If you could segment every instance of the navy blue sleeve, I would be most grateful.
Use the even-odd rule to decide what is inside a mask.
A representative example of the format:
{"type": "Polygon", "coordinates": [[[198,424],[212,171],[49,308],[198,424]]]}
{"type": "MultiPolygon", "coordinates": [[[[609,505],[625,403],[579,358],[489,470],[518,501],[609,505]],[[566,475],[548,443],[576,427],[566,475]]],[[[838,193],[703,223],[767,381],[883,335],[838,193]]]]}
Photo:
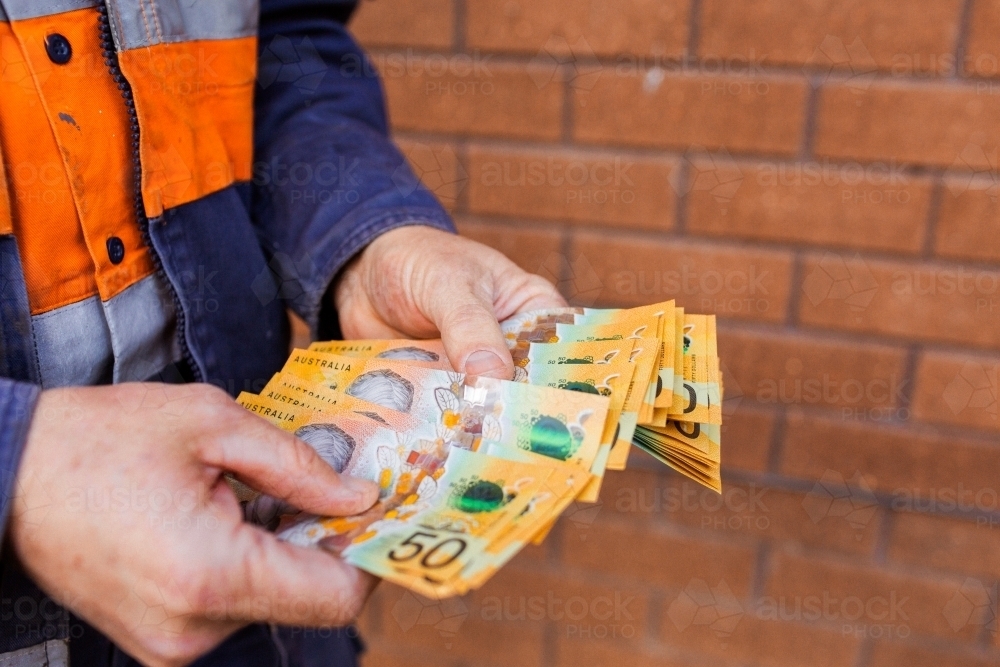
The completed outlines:
{"type": "Polygon", "coordinates": [[[259,36],[259,68],[255,102],[255,157],[251,196],[254,219],[272,271],[279,278],[280,295],[316,332],[328,287],[343,266],[378,235],[403,225],[422,224],[454,232],[452,221],[436,199],[420,183],[388,136],[388,124],[380,81],[369,60],[344,26],[356,3],[327,0],[262,0],[259,36]]]}
{"type": "Polygon", "coordinates": [[[0,535],[5,535],[15,490],[17,475],[26,438],[40,390],[37,385],[0,378],[0,535]]]}

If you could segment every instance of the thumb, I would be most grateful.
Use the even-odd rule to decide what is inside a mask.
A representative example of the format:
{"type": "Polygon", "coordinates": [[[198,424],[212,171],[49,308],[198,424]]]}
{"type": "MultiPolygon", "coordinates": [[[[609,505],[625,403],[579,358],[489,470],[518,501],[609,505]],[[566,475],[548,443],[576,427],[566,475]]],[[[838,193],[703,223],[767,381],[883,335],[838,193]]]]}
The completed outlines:
{"type": "Polygon", "coordinates": [[[432,319],[440,332],[445,351],[453,367],[462,372],[510,380],[513,376],[514,368],[512,358],[504,340],[493,306],[492,300],[472,287],[460,283],[453,288],[440,292],[432,309],[432,319]]]}
{"type": "Polygon", "coordinates": [[[227,620],[246,622],[269,622],[285,625],[313,627],[338,627],[348,624],[356,618],[377,582],[376,578],[319,549],[308,549],[287,544],[246,524],[239,524],[230,536],[228,550],[242,567],[229,569],[233,574],[225,580],[222,590],[232,612],[227,620]]]}

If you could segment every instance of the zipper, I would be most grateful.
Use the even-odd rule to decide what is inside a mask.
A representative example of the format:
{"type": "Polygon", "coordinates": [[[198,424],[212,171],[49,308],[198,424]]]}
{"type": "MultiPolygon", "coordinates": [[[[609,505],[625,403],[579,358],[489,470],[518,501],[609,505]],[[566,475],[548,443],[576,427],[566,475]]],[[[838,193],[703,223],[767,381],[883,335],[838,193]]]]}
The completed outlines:
{"type": "Polygon", "coordinates": [[[140,153],[140,129],[132,90],[120,67],[116,45],[113,38],[108,10],[107,0],[98,3],[99,17],[99,33],[104,61],[124,100],[129,120],[130,143],[134,188],[134,210],[142,239],[151,257],[157,275],[170,291],[175,311],[176,333],[183,361],[186,365],[194,381],[203,381],[203,377],[187,343],[185,335],[185,315],[180,297],[165,271],[162,260],[152,243],[149,230],[149,220],[145,213],[141,184],[142,176],[140,153]]]}

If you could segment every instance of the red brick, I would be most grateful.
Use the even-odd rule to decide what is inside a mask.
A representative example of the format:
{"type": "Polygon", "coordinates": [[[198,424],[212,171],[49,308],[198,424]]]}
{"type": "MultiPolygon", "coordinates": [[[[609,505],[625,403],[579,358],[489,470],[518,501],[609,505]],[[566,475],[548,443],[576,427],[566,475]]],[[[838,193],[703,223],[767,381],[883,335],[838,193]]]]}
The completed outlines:
{"type": "Polygon", "coordinates": [[[428,188],[449,211],[454,211],[459,197],[468,185],[468,173],[461,163],[455,146],[447,143],[422,141],[403,138],[397,138],[396,143],[408,161],[413,171],[421,180],[424,186],[428,188]]]}
{"type": "Polygon", "coordinates": [[[996,77],[1000,72],[1000,42],[996,39],[1000,31],[1000,0],[977,0],[972,5],[972,18],[970,24],[964,69],[966,74],[974,76],[996,77]]]}
{"type": "MultiPolygon", "coordinates": [[[[624,237],[580,232],[573,238],[572,255],[576,258],[583,257],[602,288],[594,299],[603,303],[627,306],[676,299],[678,305],[698,313],[715,313],[721,316],[779,322],[786,316],[792,265],[789,253],[682,241],[624,237]]],[[[587,273],[585,266],[576,273],[587,273]]]]}
{"type": "Polygon", "coordinates": [[[955,174],[945,180],[945,188],[942,194],[939,218],[936,231],[935,250],[939,255],[961,259],[1000,262],[1000,243],[996,243],[1000,235],[1000,190],[996,173],[982,177],[972,178],[955,174]]]}
{"type": "Polygon", "coordinates": [[[787,419],[781,471],[788,475],[815,481],[831,471],[847,480],[860,473],[872,489],[891,495],[898,508],[902,510],[917,507],[916,503],[945,489],[962,489],[977,493],[987,493],[996,487],[995,463],[997,456],[997,448],[976,442],[914,428],[881,426],[867,421],[835,421],[792,412],[787,419]]]}
{"type": "Polygon", "coordinates": [[[569,54],[578,58],[625,53],[640,54],[655,54],[661,57],[681,55],[686,47],[689,4],[687,0],[598,0],[584,3],[561,0],[476,0],[467,6],[467,42],[470,47],[487,50],[521,52],[556,56],[569,54]]]}
{"type": "Polygon", "coordinates": [[[894,408],[899,402],[898,392],[893,389],[902,386],[906,352],[901,348],[870,344],[851,343],[798,335],[762,333],[726,328],[718,334],[720,356],[745,394],[743,401],[747,405],[821,407],[833,409],[879,409],[894,408]]]}
{"type": "Polygon", "coordinates": [[[918,13],[907,6],[870,0],[855,0],[849,3],[833,0],[804,3],[791,0],[753,0],[735,4],[724,0],[706,0],[702,10],[699,52],[700,57],[744,58],[780,65],[810,65],[827,72],[831,67],[867,74],[878,68],[900,75],[927,72],[949,73],[954,70],[953,50],[958,29],[962,0],[936,0],[923,3],[918,13]]]}
{"type": "Polygon", "coordinates": [[[361,658],[361,667],[452,667],[456,663],[450,659],[445,650],[435,654],[421,655],[410,647],[403,645],[397,645],[389,646],[387,642],[377,641],[368,641],[368,637],[363,635],[363,640],[366,640],[366,649],[361,658]]]}
{"type": "Polygon", "coordinates": [[[872,553],[882,516],[881,512],[876,512],[859,531],[847,521],[813,521],[806,509],[806,494],[784,491],[759,484],[740,484],[724,483],[721,496],[686,480],[672,490],[665,504],[668,516],[675,521],[707,534],[715,534],[721,539],[760,539],[775,540],[860,555],[872,553]]]}
{"type": "Polygon", "coordinates": [[[383,78],[390,115],[395,129],[467,135],[553,140],[559,137],[561,130],[563,87],[556,81],[549,81],[547,72],[536,67],[494,63],[482,58],[475,60],[469,56],[457,55],[424,58],[399,54],[388,54],[376,61],[383,78]]]}
{"type": "Polygon", "coordinates": [[[1000,357],[975,356],[940,352],[925,352],[919,360],[913,409],[914,417],[923,421],[945,423],[1000,432],[1000,420],[998,416],[998,373],[1000,369],[1000,357]]]}
{"type": "Polygon", "coordinates": [[[637,526],[600,520],[592,525],[585,540],[574,543],[572,548],[563,548],[563,561],[566,565],[582,567],[606,574],[613,574],[624,580],[656,584],[683,588],[693,578],[698,577],[715,582],[724,579],[737,596],[741,597],[748,591],[755,555],[754,549],[711,541],[696,540],[647,526],[637,526]]]}
{"type": "Polygon", "coordinates": [[[540,545],[528,544],[510,562],[511,567],[518,567],[527,568],[541,566],[549,560],[552,542],[547,540],[540,545]]]}
{"type": "Polygon", "coordinates": [[[462,235],[489,246],[503,253],[526,271],[543,275],[554,282],[559,277],[550,272],[546,267],[553,254],[560,256],[562,239],[562,234],[559,230],[510,225],[488,224],[469,217],[462,216],[456,220],[459,231],[462,235]]]}
{"type": "MultiPolygon", "coordinates": [[[[849,667],[854,665],[859,641],[851,636],[845,636],[841,632],[799,624],[759,619],[747,605],[741,605],[742,609],[733,608],[736,623],[734,628],[709,624],[710,616],[706,614],[701,618],[695,617],[693,624],[689,610],[683,607],[669,611],[679,596],[671,596],[663,617],[662,628],[663,642],[670,647],[701,652],[715,660],[731,660],[740,665],[752,664],[767,667],[849,667]]],[[[708,585],[716,588],[717,582],[707,578],[708,585]]]]}
{"type": "Polygon", "coordinates": [[[469,148],[469,211],[480,214],[548,219],[660,230],[670,229],[674,226],[675,196],[671,183],[677,164],[675,160],[608,152],[498,149],[486,145],[469,148]]]}
{"type": "Polygon", "coordinates": [[[606,474],[602,487],[600,501],[602,506],[598,516],[601,521],[610,521],[615,523],[630,521],[657,520],[667,514],[670,495],[672,472],[667,472],[667,468],[660,464],[657,469],[650,470],[633,468],[621,471],[613,471],[606,474]]]}
{"type": "Polygon", "coordinates": [[[956,646],[950,650],[930,647],[922,645],[916,646],[899,643],[880,642],[874,645],[869,665],[873,667],[896,667],[903,665],[910,667],[994,667],[997,663],[997,658],[984,655],[967,648],[956,646]]]}
{"type": "Polygon", "coordinates": [[[595,632],[600,628],[628,626],[631,637],[625,637],[621,634],[606,636],[607,642],[640,641],[647,636],[649,610],[648,603],[648,591],[633,585],[598,583],[576,575],[505,568],[469,598],[471,615],[485,624],[494,623],[527,624],[551,624],[558,634],[567,635],[572,633],[595,632]]]}
{"type": "Polygon", "coordinates": [[[807,325],[923,341],[938,341],[1000,349],[1000,272],[938,264],[864,260],[859,255],[828,253],[806,257],[803,264],[803,295],[800,301],[799,320],[807,325]]]}
{"type": "Polygon", "coordinates": [[[365,47],[399,46],[416,48],[447,49],[452,46],[454,30],[453,0],[408,0],[404,3],[391,0],[370,0],[360,4],[350,23],[350,30],[365,47]]]}
{"type": "Polygon", "coordinates": [[[738,152],[746,151],[790,155],[796,152],[802,133],[807,88],[802,80],[780,77],[747,77],[699,76],[669,73],[664,76],[662,69],[634,72],[625,67],[613,71],[608,67],[595,82],[592,89],[575,93],[574,120],[574,138],[581,142],[675,148],[685,150],[695,146],[738,152]]]}
{"type": "Polygon", "coordinates": [[[380,642],[390,642],[408,647],[418,653],[447,656],[450,660],[488,664],[540,665],[542,660],[542,627],[538,622],[497,620],[483,618],[477,596],[454,598],[437,603],[424,601],[426,605],[434,608],[417,616],[408,604],[412,604],[412,594],[394,585],[382,584],[379,590],[381,597],[380,642]],[[441,622],[445,617],[457,619],[454,625],[441,622]]]}
{"type": "Polygon", "coordinates": [[[968,627],[952,630],[944,611],[963,581],[960,577],[934,580],[899,574],[844,561],[823,558],[814,554],[807,556],[779,551],[774,554],[763,600],[758,601],[758,614],[769,606],[772,610],[784,600],[785,610],[794,614],[801,614],[804,620],[826,624],[839,630],[848,625],[857,630],[875,626],[892,627],[892,636],[932,635],[944,638],[974,640],[976,628],[968,627]],[[810,606],[820,611],[818,619],[816,611],[810,611],[810,606]]]}
{"type": "Polygon", "coordinates": [[[721,171],[715,162],[698,159],[692,162],[690,176],[691,190],[688,196],[688,229],[693,232],[731,238],[735,236],[753,239],[915,253],[922,247],[932,187],[931,179],[911,176],[901,171],[815,161],[803,163],[730,164],[726,183],[713,175],[721,171]]]}
{"type": "Polygon", "coordinates": [[[557,641],[557,667],[618,667],[625,665],[632,667],[703,667],[705,661],[693,658],[684,658],[633,644],[629,645],[613,644],[577,634],[570,636],[559,634],[557,641]]]}
{"type": "MultiPolygon", "coordinates": [[[[900,513],[895,518],[888,555],[892,560],[922,567],[929,566],[991,580],[1000,579],[1000,564],[996,556],[1000,551],[1000,527],[986,519],[970,521],[906,513],[900,513]]],[[[927,497],[922,507],[944,510],[959,503],[965,508],[996,512],[998,492],[995,485],[987,490],[948,488],[938,489],[935,497],[927,497]]]]}
{"type": "Polygon", "coordinates": [[[937,165],[949,167],[967,155],[971,161],[967,166],[978,169],[991,168],[986,155],[995,150],[1000,132],[1000,88],[980,92],[975,86],[913,83],[879,82],[863,88],[846,84],[827,84],[820,94],[815,143],[815,151],[818,155],[844,159],[937,165]],[[978,153],[966,149],[978,145],[986,150],[978,153]]]}
{"type": "MultiPolygon", "coordinates": [[[[767,469],[772,436],[776,420],[772,414],[747,410],[736,410],[725,414],[721,430],[721,438],[723,443],[722,456],[723,471],[733,469],[762,472],[767,469]]],[[[736,390],[743,391],[736,384],[735,379],[724,370],[725,394],[724,403],[735,399],[736,390]]],[[[740,403],[744,398],[738,398],[740,403]]]]}

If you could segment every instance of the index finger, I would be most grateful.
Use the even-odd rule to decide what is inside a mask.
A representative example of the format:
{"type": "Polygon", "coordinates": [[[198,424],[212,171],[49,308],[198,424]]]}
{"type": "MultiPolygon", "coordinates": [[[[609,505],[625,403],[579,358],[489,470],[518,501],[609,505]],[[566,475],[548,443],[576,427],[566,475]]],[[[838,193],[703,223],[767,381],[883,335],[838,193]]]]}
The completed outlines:
{"type": "Polygon", "coordinates": [[[340,474],[319,456],[308,444],[241,408],[235,408],[243,414],[234,415],[229,427],[205,441],[198,451],[201,462],[231,473],[255,489],[288,502],[298,508],[316,514],[348,516],[362,512],[377,501],[378,488],[375,482],[340,474]]]}

